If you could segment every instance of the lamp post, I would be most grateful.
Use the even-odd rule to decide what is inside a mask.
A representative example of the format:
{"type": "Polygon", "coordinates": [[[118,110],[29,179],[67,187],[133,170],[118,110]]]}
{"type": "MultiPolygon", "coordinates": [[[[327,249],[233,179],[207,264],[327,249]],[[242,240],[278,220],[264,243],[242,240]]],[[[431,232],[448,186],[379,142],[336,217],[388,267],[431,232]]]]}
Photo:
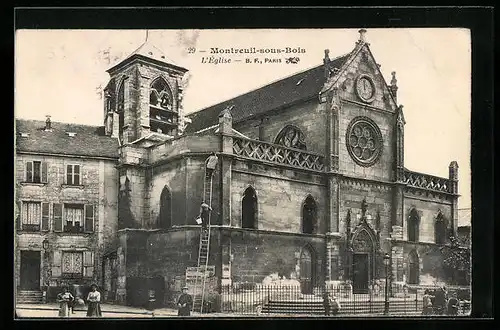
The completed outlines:
{"type": "Polygon", "coordinates": [[[44,239],[42,243],[42,247],[44,251],[43,257],[44,255],[45,280],[45,284],[43,287],[43,302],[46,303],[47,299],[47,294],[49,279],[49,272],[50,268],[48,264],[48,257],[49,241],[48,239],[44,239]]]}
{"type": "Polygon", "coordinates": [[[389,254],[386,253],[383,258],[384,263],[385,267],[385,292],[384,311],[384,315],[388,315],[389,311],[389,307],[388,290],[388,286],[389,268],[390,258],[389,254]]]}

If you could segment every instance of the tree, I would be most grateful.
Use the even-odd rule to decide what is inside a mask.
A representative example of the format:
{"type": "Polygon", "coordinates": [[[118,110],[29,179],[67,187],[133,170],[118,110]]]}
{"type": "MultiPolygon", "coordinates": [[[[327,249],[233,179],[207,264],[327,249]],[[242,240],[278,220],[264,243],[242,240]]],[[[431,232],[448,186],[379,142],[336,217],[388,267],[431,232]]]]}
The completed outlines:
{"type": "Polygon", "coordinates": [[[461,285],[470,285],[470,275],[471,271],[470,264],[470,248],[461,245],[456,237],[452,236],[450,238],[451,245],[445,246],[440,247],[441,252],[443,259],[443,263],[444,271],[446,275],[452,282],[452,284],[461,285]]]}

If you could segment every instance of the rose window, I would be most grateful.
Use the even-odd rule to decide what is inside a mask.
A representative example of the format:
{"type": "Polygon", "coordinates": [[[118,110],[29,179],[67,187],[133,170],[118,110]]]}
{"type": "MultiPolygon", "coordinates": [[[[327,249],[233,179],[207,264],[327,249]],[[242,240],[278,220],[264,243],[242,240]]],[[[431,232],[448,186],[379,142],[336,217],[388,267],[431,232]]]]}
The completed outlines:
{"type": "Polygon", "coordinates": [[[368,118],[362,117],[354,119],[348,127],[346,141],[347,139],[347,148],[351,156],[359,165],[366,166],[371,166],[377,161],[379,156],[380,156],[383,142],[381,132],[375,123],[368,118]]]}

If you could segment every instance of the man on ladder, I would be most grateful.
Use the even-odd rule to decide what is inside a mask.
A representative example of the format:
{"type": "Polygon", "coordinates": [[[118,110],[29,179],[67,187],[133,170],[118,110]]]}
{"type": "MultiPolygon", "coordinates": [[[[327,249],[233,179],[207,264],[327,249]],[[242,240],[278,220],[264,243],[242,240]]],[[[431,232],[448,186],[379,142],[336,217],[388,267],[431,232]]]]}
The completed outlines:
{"type": "MultiPolygon", "coordinates": [[[[209,221],[209,216],[212,209],[204,200],[201,205],[200,209],[200,213],[198,218],[197,223],[202,225],[202,229],[206,232],[209,221]]],[[[216,168],[218,162],[218,158],[215,152],[208,157],[206,164],[206,174],[207,178],[211,178],[216,168]]]]}

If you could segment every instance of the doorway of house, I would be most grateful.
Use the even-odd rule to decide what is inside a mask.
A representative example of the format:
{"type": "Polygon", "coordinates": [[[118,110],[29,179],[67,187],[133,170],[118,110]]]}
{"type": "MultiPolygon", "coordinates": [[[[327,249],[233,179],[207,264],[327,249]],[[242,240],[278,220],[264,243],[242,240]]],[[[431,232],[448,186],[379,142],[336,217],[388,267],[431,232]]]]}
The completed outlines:
{"type": "Polygon", "coordinates": [[[20,279],[20,290],[40,290],[40,266],[41,260],[40,251],[21,251],[20,279]]]}
{"type": "Polygon", "coordinates": [[[369,254],[365,253],[354,253],[353,256],[353,293],[355,294],[368,293],[369,271],[369,254]]]}

